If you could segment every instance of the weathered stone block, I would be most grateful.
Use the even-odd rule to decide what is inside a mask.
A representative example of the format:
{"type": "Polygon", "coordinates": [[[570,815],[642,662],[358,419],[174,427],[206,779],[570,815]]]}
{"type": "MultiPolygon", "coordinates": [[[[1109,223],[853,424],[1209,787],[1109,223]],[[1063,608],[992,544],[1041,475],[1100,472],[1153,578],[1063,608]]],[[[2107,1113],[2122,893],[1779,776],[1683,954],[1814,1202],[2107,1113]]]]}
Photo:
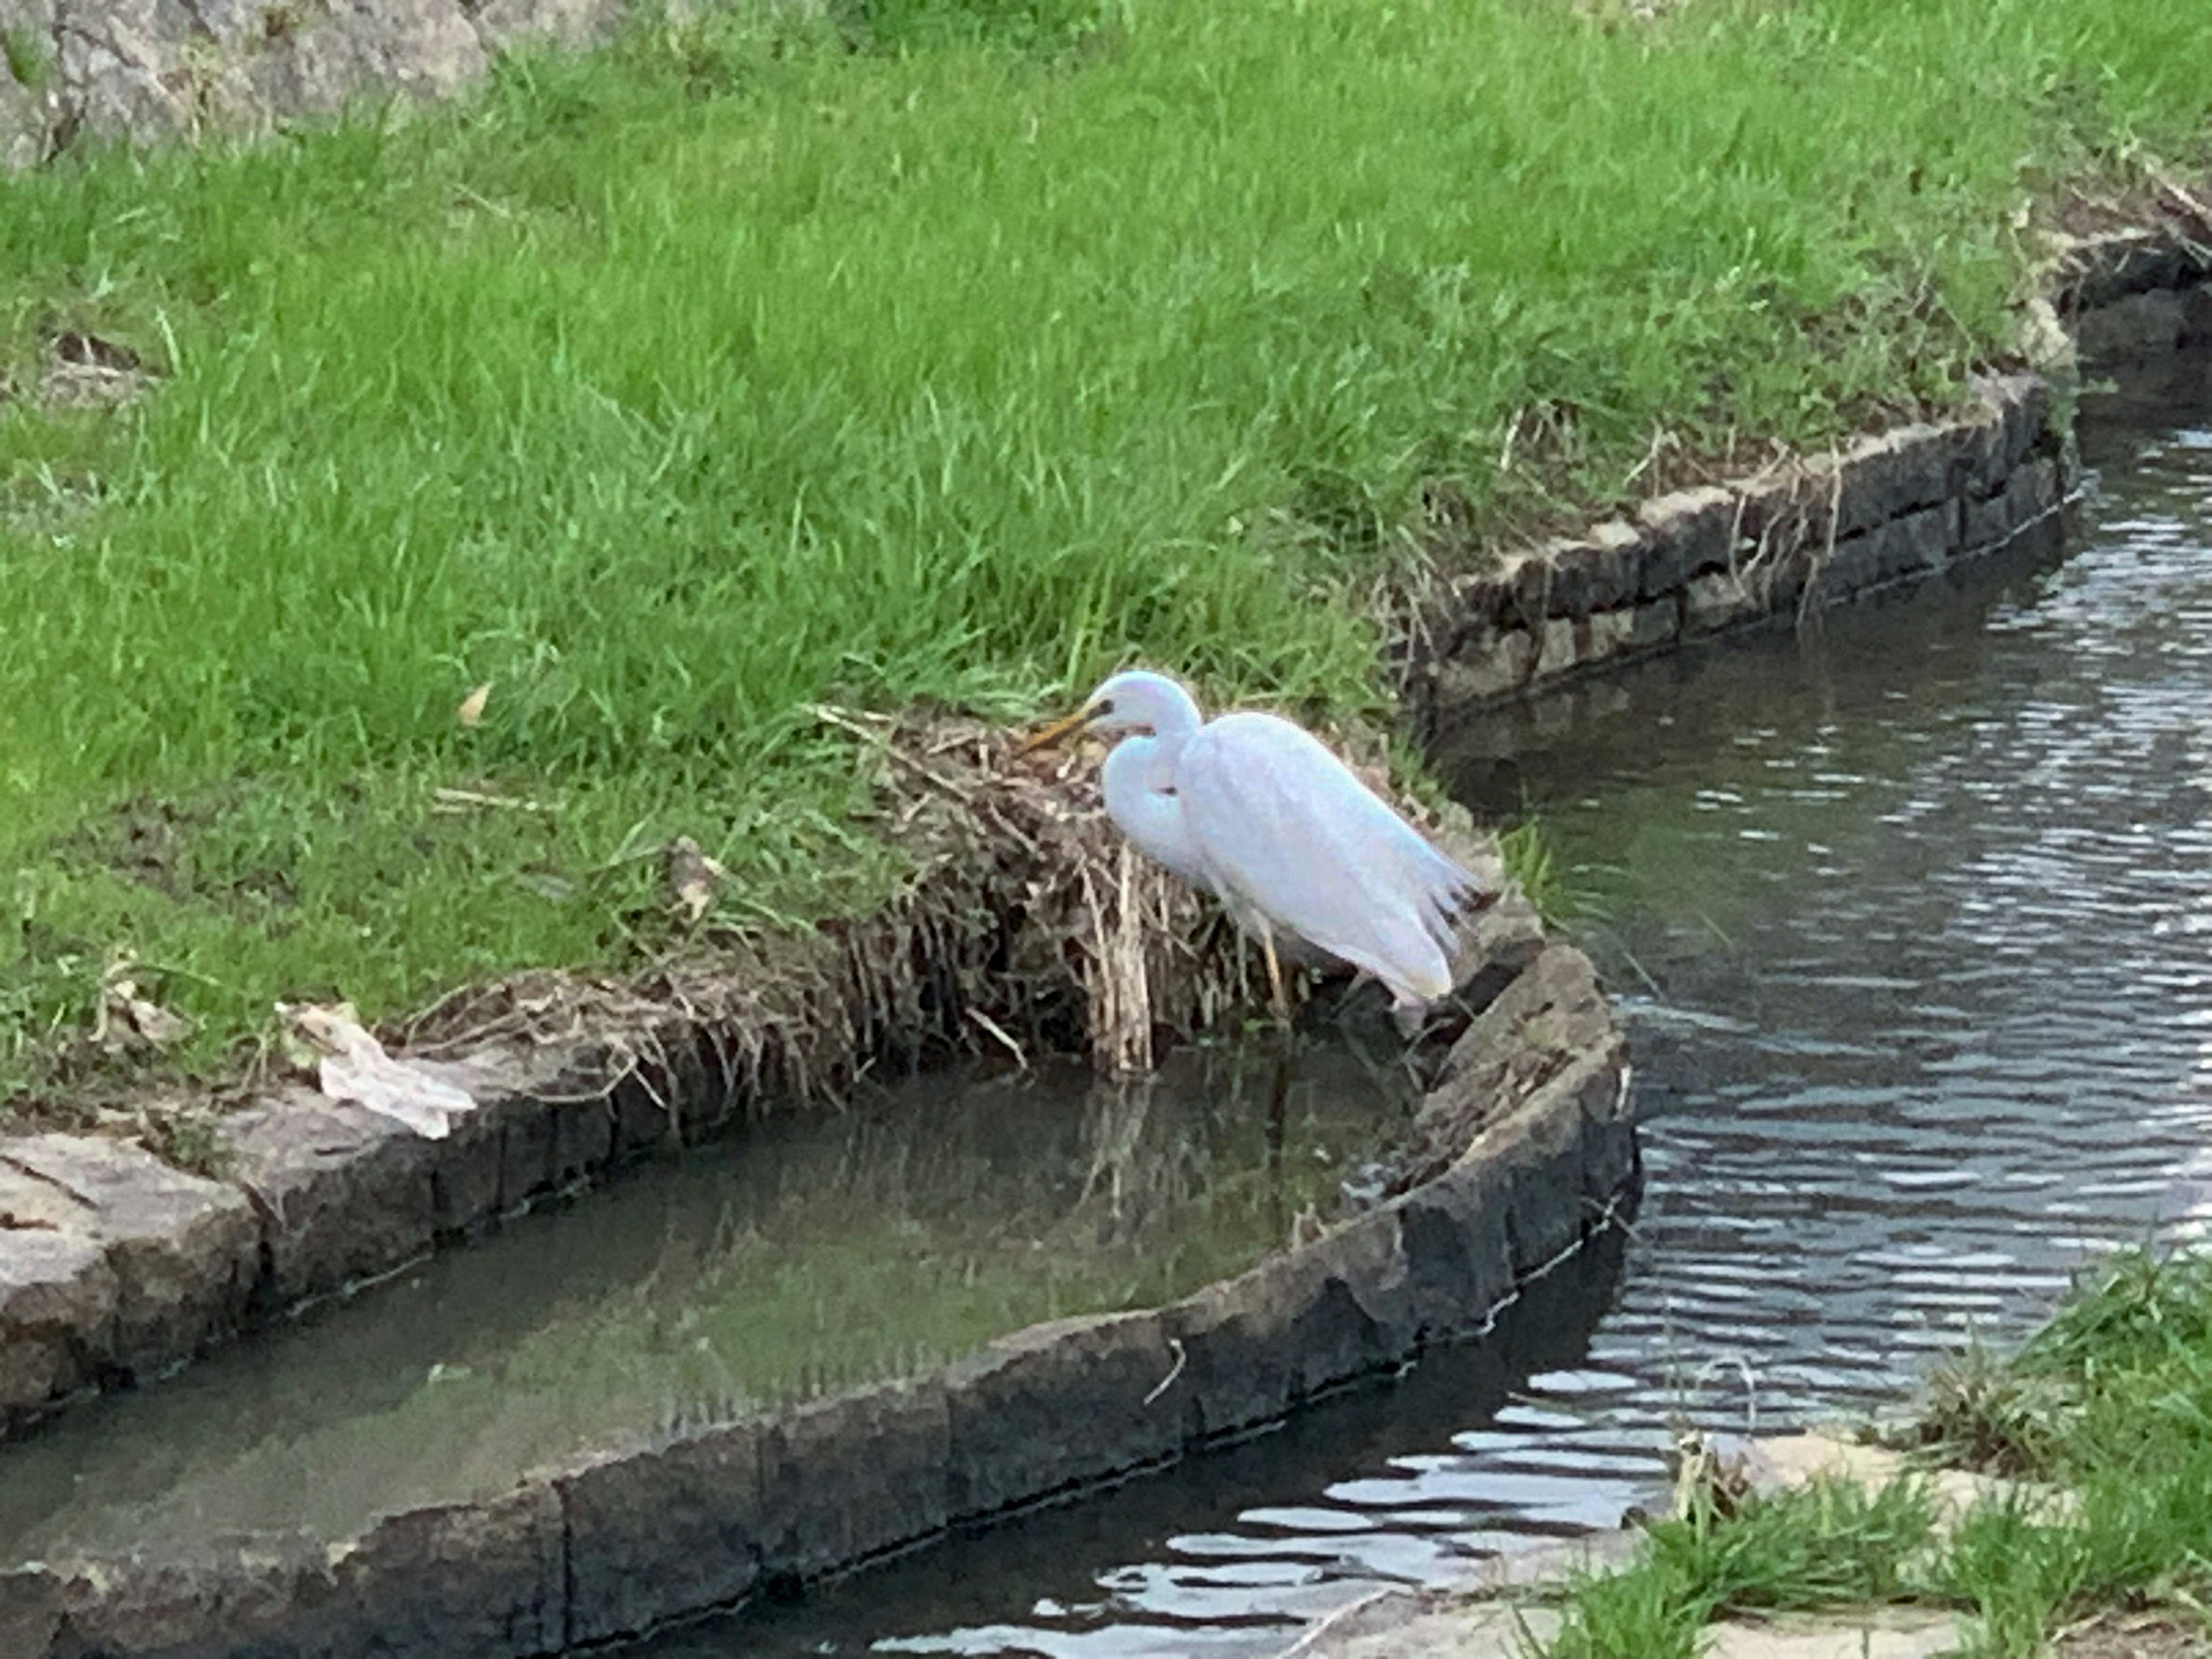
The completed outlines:
{"type": "Polygon", "coordinates": [[[615,1160],[615,1121],[607,1102],[603,1099],[570,1099],[550,1103],[547,1108],[552,1142],[549,1185],[557,1189],[595,1178],[611,1167],[615,1160]]]}
{"type": "Polygon", "coordinates": [[[331,1567],[334,1584],[317,1659],[514,1659],[559,1652],[565,1644],[562,1524],[560,1501],[549,1484],[534,1483],[486,1502],[430,1507],[389,1517],[337,1556],[331,1567]]]}
{"type": "Polygon", "coordinates": [[[640,1634],[669,1620],[738,1601],[753,1589],[760,1576],[761,1429],[754,1423],[714,1428],[661,1448],[615,1453],[555,1478],[567,1533],[570,1642],[580,1644],[640,1634]]]}
{"type": "Polygon", "coordinates": [[[1631,615],[1626,649],[1637,653],[1656,649],[1672,644],[1679,636],[1682,628],[1683,602],[1678,593],[1670,592],[1637,605],[1631,615]]]}
{"type": "Polygon", "coordinates": [[[1605,1122],[1620,1110],[1620,1052],[1617,1036],[1595,1051],[1580,1054],[1481,1137],[1475,1154],[1497,1165],[1510,1184],[1509,1225],[1516,1278],[1534,1273],[1577,1241],[1595,1219],[1611,1193],[1592,1189],[1587,1133],[1589,1124],[1605,1122]]]}
{"type": "Polygon", "coordinates": [[[1972,433],[1915,422],[1849,447],[1838,458],[1823,458],[1813,466],[1816,478],[1831,480],[1838,536],[1844,538],[1892,522],[1917,509],[1945,501],[1965,487],[1972,433]]]}
{"type": "Polygon", "coordinates": [[[0,1571],[0,1654],[16,1659],[46,1659],[61,1631],[64,1608],[64,1583],[59,1575],[44,1565],[35,1564],[0,1571]]]}
{"type": "Polygon", "coordinates": [[[96,1381],[100,1368],[112,1352],[119,1288],[102,1243],[88,1232],[39,1227],[0,1229],[0,1421],[30,1413],[96,1381]]]}
{"type": "Polygon", "coordinates": [[[318,1651],[310,1643],[291,1641],[321,1613],[330,1592],[330,1574],[325,1547],[306,1534],[274,1534],[214,1539],[179,1553],[134,1555],[60,1568],[68,1654],[124,1656],[127,1659],[225,1659],[264,1652],[318,1651]]]}
{"type": "Polygon", "coordinates": [[[1394,1201],[1407,1272],[1407,1299],[1429,1340],[1464,1334],[1479,1328],[1492,1310],[1512,1291],[1515,1281],[1508,1213],[1509,1185],[1493,1170],[1461,1162],[1394,1201]]]}
{"type": "Polygon", "coordinates": [[[1183,1413],[1173,1387],[1153,1397],[1176,1365],[1159,1315],[1147,1311],[1065,1320],[1030,1328],[992,1343],[983,1352],[951,1368],[946,1381],[950,1422],[947,1510],[952,1522],[978,1518],[1058,1490],[1122,1472],[1177,1454],[1183,1444],[1183,1413]]]}
{"type": "Polygon", "coordinates": [[[2172,356],[2180,349],[2187,324],[2183,295],[2169,288],[2159,288],[2119,298],[2077,314],[2073,327],[2081,360],[2093,367],[2116,367],[2145,362],[2172,356]]]}
{"type": "Polygon", "coordinates": [[[305,1088],[291,1088],[222,1120],[218,1131],[234,1158],[234,1176],[258,1200],[264,1216],[270,1273],[266,1291],[280,1306],[393,1269],[431,1248],[437,1212],[431,1175],[434,1144],[392,1121],[352,1103],[336,1103],[305,1088]]]}
{"type": "Polygon", "coordinates": [[[2191,252],[2170,235],[2142,229],[2106,233],[2079,241],[2066,259],[2074,283],[2066,301],[2077,313],[2098,310],[2124,298],[2153,289],[2176,288],[2202,269],[2191,252]]]}
{"type": "Polygon", "coordinates": [[[1462,923],[1456,931],[1457,948],[1455,957],[1458,982],[1453,1001],[1477,1015],[1522,975],[1544,949],[1545,938],[1540,917],[1526,897],[1516,893],[1503,896],[1462,923]]]}
{"type": "Polygon", "coordinates": [[[2062,498],[2058,469],[2055,462],[2038,457],[2014,468],[2003,489],[1990,497],[1966,504],[1961,539],[1964,548],[1971,551],[1984,550],[2006,543],[2025,526],[2059,507],[2062,498]]]}
{"type": "Polygon", "coordinates": [[[1500,618],[1503,624],[1537,629],[1548,613],[1554,566],[1539,550],[1524,550],[1507,553],[1501,557],[1496,577],[1506,592],[1500,618]]]}
{"type": "Polygon", "coordinates": [[[1586,620],[1566,617],[1552,617],[1543,624],[1534,672],[1539,678],[1549,678],[1571,671],[1584,659],[1583,653],[1589,643],[1589,631],[1586,620]]]}
{"type": "Polygon", "coordinates": [[[1959,544],[1961,530],[1961,504],[1948,501],[1901,516],[1863,533],[1840,539],[1817,570],[1819,602],[1832,603],[1892,582],[1939,568],[1959,544]]]}
{"type": "Polygon", "coordinates": [[[1991,479],[2006,476],[2026,457],[2045,441],[2051,430],[2054,410],[2053,392],[2048,382],[2038,375],[2022,374],[1990,376],[1980,383],[1981,392],[1998,415],[2003,432],[1991,479]]]}
{"type": "Polygon", "coordinates": [[[633,1071],[615,1087],[606,1103],[611,1120],[611,1156],[617,1163],[627,1162],[651,1152],[679,1150],[681,1144],[680,1120],[668,1107],[674,1082],[662,1073],[648,1078],[641,1072],[633,1071]]]}
{"type": "Polygon", "coordinates": [[[1512,591],[1512,582],[1498,571],[1462,578],[1452,583],[1446,605],[1447,613],[1463,629],[1493,630],[1506,623],[1512,591]]]}
{"type": "Polygon", "coordinates": [[[1583,620],[1577,653],[1583,662],[1601,663],[1630,651],[1636,622],[1632,610],[1622,609],[1594,612],[1583,620]]]}
{"type": "Polygon", "coordinates": [[[811,1577],[940,1531],[946,1523],[950,1431],[949,1404],[941,1378],[927,1378],[872,1387],[787,1411],[767,1426],[761,1440],[763,1571],[765,1577],[811,1577]]]}
{"type": "Polygon", "coordinates": [[[1312,1244],[1269,1258],[1236,1279],[1211,1285],[1162,1310],[1165,1330],[1182,1349],[1184,1366],[1162,1402],[1179,1401],[1191,1439],[1209,1437],[1275,1420],[1309,1394],[1391,1362],[1408,1350],[1416,1334],[1395,1210],[1372,1212],[1312,1244]]]}
{"type": "Polygon", "coordinates": [[[1547,608],[1549,616],[1575,617],[1624,605],[1634,597],[1642,548],[1641,537],[1627,524],[1615,520],[1595,526],[1586,538],[1554,538],[1541,544],[1537,552],[1551,568],[1547,608]]]}
{"type": "Polygon", "coordinates": [[[1684,597],[1682,632],[1686,637],[1699,637],[1717,633],[1764,615],[1766,608],[1746,582],[1724,572],[1692,578],[1684,597]]]}
{"type": "Polygon", "coordinates": [[[1480,633],[1458,648],[1451,658],[1438,665],[1436,673],[1436,701],[1443,710],[1491,701],[1510,694],[1525,684],[1535,667],[1536,644],[1528,630],[1517,629],[1480,633]]]}
{"type": "Polygon", "coordinates": [[[0,1164],[28,1176],[82,1206],[77,1229],[99,1241],[115,1280],[112,1330],[103,1357],[126,1371],[157,1370],[185,1358],[242,1315],[257,1279],[259,1227],[246,1194],[229,1186],[177,1170],[135,1144],[97,1137],[46,1134],[0,1141],[0,1164]]]}
{"type": "Polygon", "coordinates": [[[1638,512],[1643,528],[1637,597],[1650,601],[1678,590],[1697,574],[1729,567],[1743,506],[1737,493],[1717,487],[1706,486],[1669,493],[1644,503],[1638,512]]]}
{"type": "Polygon", "coordinates": [[[1879,580],[1888,581],[1939,569],[1960,544],[1962,505],[1956,501],[1948,501],[1892,520],[1873,532],[1879,580]]]}
{"type": "Polygon", "coordinates": [[[2198,286],[2189,290],[2184,296],[2184,316],[2179,347],[2185,351],[2212,343],[2212,287],[2198,286]]]}

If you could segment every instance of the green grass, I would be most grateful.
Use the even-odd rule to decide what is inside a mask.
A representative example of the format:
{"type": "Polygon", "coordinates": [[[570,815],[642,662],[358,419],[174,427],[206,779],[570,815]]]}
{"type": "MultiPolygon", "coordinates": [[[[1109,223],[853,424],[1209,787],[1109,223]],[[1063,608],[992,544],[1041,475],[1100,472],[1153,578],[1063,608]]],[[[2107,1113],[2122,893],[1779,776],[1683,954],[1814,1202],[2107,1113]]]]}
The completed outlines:
{"type": "Polygon", "coordinates": [[[1382,712],[1369,594],[1407,562],[1435,500],[1492,529],[1632,489],[1657,435],[1711,452],[1735,433],[1816,442],[1885,408],[1952,396],[1967,364],[2004,348],[2030,255],[2014,212],[2061,182],[2205,153],[2212,13],[2164,0],[1700,0],[1650,27],[1586,21],[1562,0],[1263,0],[1226,9],[1139,0],[850,1],[822,17],[756,8],[638,28],[602,54],[514,58],[465,106],[285,138],[245,153],[81,154],[0,188],[0,366],[21,386],[52,329],[81,327],[130,347],[166,376],[155,396],[118,413],[0,409],[0,866],[14,913],[0,942],[0,1092],[46,1084],[53,1039],[84,1027],[110,956],[135,952],[138,982],[201,1022],[186,1061],[211,1066],[283,996],[349,995],[374,1018],[518,964],[618,962],[637,952],[654,844],[688,833],[732,869],[738,918],[807,918],[866,905],[895,882],[851,744],[805,712],[824,697],[884,708],[933,701],[1011,718],[1136,659],[1186,672],[1208,690],[1346,716],[1382,712]],[[528,797],[551,809],[434,812],[442,784],[528,797]],[[455,705],[489,682],[483,724],[464,730],[455,705]]]}
{"type": "Polygon", "coordinates": [[[1961,1614],[1963,1652],[1994,1659],[2027,1659],[2067,1623],[2105,1610],[2158,1608],[2189,1623],[2212,1596],[2212,1253],[2163,1257],[2132,1253],[2108,1262],[2020,1352],[1997,1359],[1978,1350],[1934,1379],[1915,1439],[1942,1462],[1999,1470],[2027,1485],[1974,1504],[1947,1535],[1939,1534],[1927,1486],[1911,1478],[1871,1495],[1853,1486],[1817,1485],[1728,1510],[1700,1493],[1688,1514],[1658,1524],[1635,1562],[1620,1574],[1582,1579],[1570,1589],[1564,1632],[1547,1651],[1565,1659],[1663,1659],[1697,1653],[1701,1627],[1725,1612],[1836,1608],[1909,1601],[1954,1608],[1961,1614]],[[2037,1491],[2068,1493],[2063,1505],[2033,1497],[2037,1491]]]}

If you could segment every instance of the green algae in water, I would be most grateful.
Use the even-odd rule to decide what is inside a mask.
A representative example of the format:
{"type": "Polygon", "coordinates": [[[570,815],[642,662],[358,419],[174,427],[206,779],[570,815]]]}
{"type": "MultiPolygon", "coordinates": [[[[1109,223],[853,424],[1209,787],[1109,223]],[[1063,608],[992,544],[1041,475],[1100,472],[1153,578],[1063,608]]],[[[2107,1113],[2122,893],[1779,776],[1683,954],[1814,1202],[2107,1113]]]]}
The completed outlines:
{"type": "Polygon", "coordinates": [[[155,1389],[94,1402],[24,1443],[0,1449],[0,1559],[167,1544],[227,1531],[304,1528],[336,1539],[392,1510],[503,1491],[523,1471],[588,1448],[726,1420],[854,1384],[919,1372],[1042,1319],[1161,1303],[1249,1266],[1284,1242],[1298,1216],[1334,1212],[1342,1182],[1394,1143],[1415,1103],[1401,1066],[1369,1067],[1342,1049],[1302,1051],[1280,1089],[1271,1050],[1188,1053],[1150,1084],[1115,1087],[1067,1071],[1022,1079],[955,1073],[917,1081],[844,1115],[770,1124],[669,1165],[649,1166],[556,1215],[533,1217],[305,1322],[242,1345],[155,1389]]]}

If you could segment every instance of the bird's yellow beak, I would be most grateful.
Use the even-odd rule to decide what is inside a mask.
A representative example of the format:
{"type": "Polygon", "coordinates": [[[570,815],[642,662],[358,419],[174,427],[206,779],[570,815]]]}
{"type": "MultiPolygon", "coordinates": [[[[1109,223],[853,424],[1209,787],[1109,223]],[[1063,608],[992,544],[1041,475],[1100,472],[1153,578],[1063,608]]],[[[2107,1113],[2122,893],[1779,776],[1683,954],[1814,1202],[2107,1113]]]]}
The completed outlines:
{"type": "Polygon", "coordinates": [[[1097,705],[1087,705],[1080,710],[1024,740],[1014,751],[1013,758],[1018,758],[1051,746],[1086,727],[1096,716],[1097,705]]]}

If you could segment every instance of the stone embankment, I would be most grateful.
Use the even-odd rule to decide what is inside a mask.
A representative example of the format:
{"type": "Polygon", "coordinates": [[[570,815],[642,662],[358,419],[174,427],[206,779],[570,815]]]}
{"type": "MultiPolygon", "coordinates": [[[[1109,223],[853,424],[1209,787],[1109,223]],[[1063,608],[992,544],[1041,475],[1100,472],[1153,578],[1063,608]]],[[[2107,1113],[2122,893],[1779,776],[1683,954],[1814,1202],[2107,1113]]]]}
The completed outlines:
{"type": "MultiPolygon", "coordinates": [[[[1925,580],[2057,529],[2076,478],[2068,412],[2052,377],[2026,372],[1983,376],[1967,411],[1945,421],[1903,424],[1828,454],[1795,458],[1753,476],[1658,496],[1630,514],[1509,555],[1492,568],[1443,583],[1401,637],[1395,665],[1418,731],[1433,739],[1440,727],[1607,668],[1754,627],[1796,624],[1822,608],[1925,580]]],[[[2212,338],[2212,253],[2182,237],[2142,232],[2081,241],[2063,253],[2047,330],[2060,354],[2106,363],[2163,356],[2212,338]]]]}
{"type": "MultiPolygon", "coordinates": [[[[25,1659],[221,1654],[497,1659],[567,1652],[852,1566],[975,1521],[1164,1462],[1281,1417],[1317,1395],[1402,1363],[1428,1345],[1480,1334],[1528,1282],[1608,1224],[1635,1182],[1637,1158],[1623,1042],[1586,957],[1545,936],[1526,902],[1510,897],[1490,908],[1473,931],[1467,985],[1478,1007],[1419,1111],[1414,1147],[1383,1196],[1234,1277],[1164,1307],[1064,1321],[1014,1334],[936,1371],[721,1426],[602,1452],[527,1476],[508,1492],[386,1517],[353,1539],[252,1536],[0,1571],[0,1651],[25,1659]]],[[[0,1236],[52,1239],[54,1260],[88,1261],[114,1354],[158,1347],[158,1305],[178,1324],[252,1296],[258,1273],[299,1285],[339,1268],[351,1228],[375,1223],[385,1201],[359,1196],[377,1167],[404,1164],[419,1224],[464,1186],[495,1203],[505,1180],[539,1177],[557,1161],[562,1133],[519,1093],[477,1152],[392,1143],[356,1109],[295,1101],[235,1131],[244,1148],[288,1113],[322,1126],[325,1138],[244,1170],[236,1188],[149,1167],[126,1148],[89,1152],[48,1136],[8,1150],[15,1195],[43,1224],[0,1236]]]]}

